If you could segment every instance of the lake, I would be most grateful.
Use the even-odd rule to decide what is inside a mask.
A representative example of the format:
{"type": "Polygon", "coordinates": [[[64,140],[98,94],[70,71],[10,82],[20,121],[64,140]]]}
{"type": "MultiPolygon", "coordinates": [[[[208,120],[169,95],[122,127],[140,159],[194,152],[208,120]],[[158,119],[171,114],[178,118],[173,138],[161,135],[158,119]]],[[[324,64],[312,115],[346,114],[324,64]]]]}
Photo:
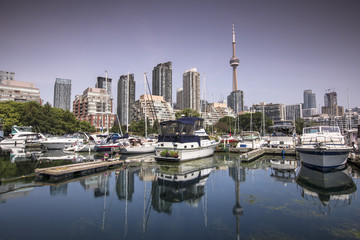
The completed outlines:
{"type": "Polygon", "coordinates": [[[348,239],[360,239],[360,206],[358,194],[359,184],[359,169],[351,165],[340,171],[322,172],[302,166],[295,158],[267,156],[249,163],[242,162],[238,154],[219,153],[207,158],[178,164],[135,161],[137,156],[128,157],[129,162],[118,168],[112,170],[57,183],[39,181],[32,177],[16,179],[17,177],[32,173],[35,168],[39,168],[100,159],[102,155],[87,154],[79,155],[65,155],[61,152],[46,152],[41,159],[37,156],[22,157],[6,152],[0,152],[0,179],[5,179],[0,186],[0,239],[182,239],[348,239]]]}

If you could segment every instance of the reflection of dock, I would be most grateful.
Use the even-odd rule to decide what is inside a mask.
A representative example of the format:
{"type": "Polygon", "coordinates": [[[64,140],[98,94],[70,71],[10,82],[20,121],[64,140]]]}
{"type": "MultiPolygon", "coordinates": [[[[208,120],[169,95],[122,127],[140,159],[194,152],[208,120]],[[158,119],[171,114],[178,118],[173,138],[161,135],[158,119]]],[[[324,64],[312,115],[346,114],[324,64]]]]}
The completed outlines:
{"type": "Polygon", "coordinates": [[[110,168],[118,166],[123,164],[123,161],[117,160],[119,161],[100,161],[85,163],[73,164],[54,167],[47,168],[43,168],[35,169],[35,173],[40,175],[38,177],[43,179],[47,179],[50,181],[59,181],[64,180],[78,176],[82,176],[104,171],[110,168]]]}

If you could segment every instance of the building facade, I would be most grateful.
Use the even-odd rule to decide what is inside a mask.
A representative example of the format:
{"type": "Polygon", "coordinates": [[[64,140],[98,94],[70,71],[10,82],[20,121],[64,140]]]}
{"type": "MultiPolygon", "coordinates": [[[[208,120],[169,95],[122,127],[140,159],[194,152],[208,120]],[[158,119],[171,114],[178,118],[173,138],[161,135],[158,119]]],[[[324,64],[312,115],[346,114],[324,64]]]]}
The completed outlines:
{"type": "Polygon", "coordinates": [[[42,104],[42,102],[40,96],[40,92],[38,88],[36,88],[34,83],[31,83],[18,81],[6,79],[5,78],[1,81],[0,86],[0,101],[6,101],[25,102],[34,101],[40,103],[38,104],[42,104]]]}
{"type": "Polygon", "coordinates": [[[304,90],[303,99],[304,97],[303,108],[303,117],[310,117],[310,116],[318,114],[318,111],[316,105],[316,97],[315,93],[312,93],[312,90],[308,89],[309,90],[304,90]]]}
{"type": "Polygon", "coordinates": [[[235,112],[229,107],[228,107],[226,102],[222,102],[224,103],[210,103],[206,105],[206,112],[203,112],[203,118],[204,118],[206,125],[212,125],[218,122],[218,120],[222,118],[227,116],[236,118],[236,116],[235,112]],[[207,115],[204,116],[204,113],[205,114],[207,115]]]}
{"type": "Polygon", "coordinates": [[[287,105],[286,108],[286,116],[285,120],[293,121],[298,119],[303,118],[302,108],[302,104],[296,104],[292,105],[287,105]]]}
{"type": "Polygon", "coordinates": [[[175,114],[169,102],[165,101],[163,96],[149,95],[141,95],[139,100],[135,101],[132,112],[132,118],[134,121],[145,120],[145,112],[147,117],[152,127],[157,119],[158,123],[159,122],[171,120],[175,120],[175,114]]]}
{"type": "Polygon", "coordinates": [[[179,88],[177,89],[176,98],[176,107],[174,108],[179,109],[183,109],[183,88],[179,88]]]}
{"type": "Polygon", "coordinates": [[[130,124],[133,119],[132,118],[133,112],[132,114],[133,109],[132,105],[133,106],[135,102],[135,85],[134,74],[131,74],[127,75],[121,75],[118,81],[117,92],[117,110],[118,120],[122,126],[123,125],[130,124]]]}
{"type": "Polygon", "coordinates": [[[153,95],[162,96],[165,98],[163,99],[171,104],[172,104],[172,63],[170,60],[169,62],[163,63],[158,64],[153,70],[152,73],[152,93],[153,95]]]}
{"type": "Polygon", "coordinates": [[[66,79],[56,78],[55,84],[54,87],[54,101],[53,105],[55,108],[59,108],[65,110],[70,110],[71,102],[71,81],[70,79],[66,79]]]}
{"type": "Polygon", "coordinates": [[[324,98],[324,105],[322,108],[322,114],[327,114],[330,116],[328,117],[342,116],[344,113],[344,109],[342,106],[338,106],[337,101],[337,93],[333,91],[331,92],[325,93],[324,98]]]}
{"type": "Polygon", "coordinates": [[[267,104],[263,102],[264,103],[254,104],[252,105],[252,109],[256,111],[254,112],[264,112],[266,117],[274,121],[282,121],[286,119],[286,112],[285,105],[283,104],[271,104],[273,103],[267,104]]]}
{"type": "Polygon", "coordinates": [[[95,88],[99,88],[106,89],[109,96],[112,96],[112,85],[111,87],[112,83],[112,79],[107,77],[99,77],[98,76],[97,81],[95,85],[95,88]]]}
{"type": "Polygon", "coordinates": [[[229,93],[231,94],[227,97],[228,108],[229,107],[237,114],[241,113],[240,112],[244,111],[244,96],[243,91],[239,90],[229,93]]]}
{"type": "Polygon", "coordinates": [[[0,71],[0,85],[3,81],[4,80],[15,80],[15,73],[6,71],[0,71]]]}
{"type": "Polygon", "coordinates": [[[189,108],[198,111],[196,112],[200,112],[201,108],[200,107],[200,75],[195,67],[184,72],[183,77],[183,109],[189,108]]]}
{"type": "Polygon", "coordinates": [[[112,101],[113,101],[105,89],[99,88],[87,88],[82,95],[76,95],[73,104],[73,113],[77,119],[83,121],[87,121],[96,128],[101,130],[106,129],[110,129],[113,125],[115,121],[116,116],[111,112],[113,111],[112,106],[112,101]]]}

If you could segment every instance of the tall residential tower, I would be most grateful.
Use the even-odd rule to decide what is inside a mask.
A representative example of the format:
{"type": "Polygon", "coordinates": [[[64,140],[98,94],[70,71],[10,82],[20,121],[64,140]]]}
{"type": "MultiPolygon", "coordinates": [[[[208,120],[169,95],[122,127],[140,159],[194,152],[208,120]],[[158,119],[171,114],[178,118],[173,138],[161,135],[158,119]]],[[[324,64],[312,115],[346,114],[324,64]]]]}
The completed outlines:
{"type": "Polygon", "coordinates": [[[131,120],[133,106],[135,102],[135,85],[134,74],[131,74],[127,75],[122,75],[118,81],[117,94],[117,114],[121,125],[130,124],[131,120]]]}
{"type": "Polygon", "coordinates": [[[65,110],[70,110],[71,98],[71,81],[70,79],[66,79],[56,78],[55,84],[54,87],[54,101],[53,105],[55,108],[59,108],[65,110]]]}
{"type": "Polygon", "coordinates": [[[200,112],[200,75],[196,68],[192,68],[184,72],[183,77],[183,100],[182,98],[183,104],[182,108],[188,108],[196,110],[198,112],[200,112]]]}
{"type": "Polygon", "coordinates": [[[162,96],[164,97],[165,101],[171,104],[172,102],[172,63],[170,60],[169,62],[163,63],[158,64],[153,70],[152,73],[152,93],[153,95],[162,96]]]}

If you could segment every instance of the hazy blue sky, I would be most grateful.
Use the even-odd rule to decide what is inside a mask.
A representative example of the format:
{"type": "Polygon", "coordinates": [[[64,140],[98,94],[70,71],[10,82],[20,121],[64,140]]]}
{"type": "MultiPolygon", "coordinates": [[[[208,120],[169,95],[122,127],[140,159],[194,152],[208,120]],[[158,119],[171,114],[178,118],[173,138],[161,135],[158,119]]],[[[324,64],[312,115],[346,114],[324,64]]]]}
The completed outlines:
{"type": "Polygon", "coordinates": [[[212,102],[224,99],[232,90],[232,69],[229,64],[232,53],[232,23],[235,23],[237,55],[240,60],[238,71],[238,88],[244,91],[244,101],[247,106],[260,102],[292,104],[303,102],[303,90],[312,89],[316,94],[318,106],[324,104],[324,94],[327,89],[334,89],[338,94],[338,104],[348,108],[347,89],[350,97],[350,106],[360,106],[360,1],[340,0],[310,0],[306,1],[284,0],[223,0],[219,1],[197,0],[150,0],[109,1],[43,0],[2,0],[0,6],[0,70],[15,72],[15,80],[34,82],[39,89],[43,99],[53,104],[53,91],[55,78],[68,78],[72,80],[72,101],[88,87],[94,87],[97,76],[105,76],[105,69],[113,80],[112,88],[115,102],[118,78],[129,71],[135,75],[137,99],[144,92],[143,73],[147,71],[148,79],[152,79],[152,69],[159,63],[173,61],[173,96],[174,102],[177,88],[182,87],[182,75],[185,70],[196,67],[200,73],[202,82],[206,72],[207,100],[212,102]]]}

